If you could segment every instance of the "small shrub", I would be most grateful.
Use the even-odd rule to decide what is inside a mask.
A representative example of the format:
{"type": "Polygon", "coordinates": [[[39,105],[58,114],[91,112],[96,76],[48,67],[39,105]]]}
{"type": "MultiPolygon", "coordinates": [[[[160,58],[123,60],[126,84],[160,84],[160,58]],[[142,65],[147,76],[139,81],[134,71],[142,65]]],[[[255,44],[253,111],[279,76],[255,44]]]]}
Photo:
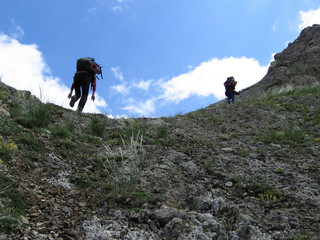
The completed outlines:
{"type": "Polygon", "coordinates": [[[87,174],[83,173],[76,173],[78,174],[74,174],[70,176],[70,183],[71,183],[75,184],[77,188],[82,188],[87,187],[91,185],[91,183],[90,179],[87,174]]]}
{"type": "Polygon", "coordinates": [[[57,125],[59,126],[53,126],[55,127],[51,128],[52,134],[56,137],[63,139],[70,138],[74,140],[76,140],[76,139],[75,135],[71,132],[69,126],[67,125],[61,125],[63,126],[57,125]]]}
{"type": "Polygon", "coordinates": [[[266,129],[262,131],[256,139],[261,141],[265,143],[276,143],[274,144],[281,143],[298,144],[303,143],[305,139],[305,135],[303,131],[294,128],[290,126],[288,126],[284,129],[285,130],[277,131],[273,129],[266,129]]]}
{"type": "Polygon", "coordinates": [[[143,192],[132,192],[130,195],[130,196],[132,199],[132,205],[137,208],[141,207],[143,204],[151,201],[155,199],[154,198],[151,194],[143,192]]]}
{"type": "Polygon", "coordinates": [[[92,134],[99,137],[103,137],[105,135],[107,126],[107,122],[105,118],[103,118],[99,119],[98,116],[94,115],[93,116],[91,119],[90,127],[92,134]]]}
{"type": "Polygon", "coordinates": [[[123,126],[120,134],[125,142],[130,142],[133,136],[134,137],[139,135],[141,136],[145,135],[145,131],[146,127],[141,121],[140,123],[138,119],[128,119],[124,120],[124,126],[123,126]]]}
{"type": "Polygon", "coordinates": [[[51,120],[52,120],[52,116],[51,105],[49,104],[41,104],[36,107],[30,110],[25,114],[19,117],[17,120],[20,124],[28,128],[41,127],[47,127],[51,120]]]}
{"type": "Polygon", "coordinates": [[[272,188],[263,180],[261,179],[253,179],[249,184],[248,189],[252,191],[256,194],[262,193],[272,188]]]}
{"type": "Polygon", "coordinates": [[[0,196],[1,202],[3,206],[0,209],[0,233],[9,233],[16,230],[20,225],[18,218],[25,213],[26,204],[22,197],[21,193],[17,190],[17,186],[15,182],[11,179],[7,177],[2,173],[0,173],[0,196]]]}
{"type": "Polygon", "coordinates": [[[21,224],[19,220],[15,218],[11,217],[0,217],[0,233],[4,233],[8,234],[13,231],[17,230],[20,226],[21,224]]]}
{"type": "Polygon", "coordinates": [[[242,149],[237,149],[238,154],[243,157],[248,157],[249,155],[249,153],[242,149]]]}
{"type": "Polygon", "coordinates": [[[158,127],[157,130],[157,138],[163,138],[163,139],[167,138],[168,132],[168,128],[164,125],[162,125],[158,127]]]}
{"type": "Polygon", "coordinates": [[[294,236],[293,239],[296,240],[311,240],[314,238],[310,235],[301,235],[299,236],[294,236]]]}
{"type": "Polygon", "coordinates": [[[229,135],[227,134],[222,134],[218,137],[222,140],[228,140],[229,139],[229,135]]]}
{"type": "Polygon", "coordinates": [[[15,102],[11,103],[9,105],[9,112],[11,116],[16,117],[20,114],[22,106],[21,108],[21,105],[15,102]]]}
{"type": "Polygon", "coordinates": [[[282,168],[278,168],[273,171],[278,174],[283,174],[286,170],[282,168]]]}
{"type": "Polygon", "coordinates": [[[268,190],[262,193],[258,194],[258,197],[264,201],[275,203],[281,201],[283,198],[281,192],[277,190],[271,189],[272,190],[268,190]]]}
{"type": "Polygon", "coordinates": [[[33,135],[23,135],[17,139],[17,143],[23,145],[23,149],[24,148],[30,151],[34,151],[39,152],[43,148],[43,144],[38,139],[33,137],[33,135]]]}
{"type": "Polygon", "coordinates": [[[76,142],[75,144],[74,141],[71,139],[73,138],[69,136],[69,137],[64,138],[66,139],[61,139],[60,142],[61,144],[69,148],[73,148],[77,146],[76,142]]]}
{"type": "Polygon", "coordinates": [[[216,116],[210,116],[209,118],[209,122],[216,124],[215,123],[223,122],[223,119],[220,118],[216,116]]]}
{"type": "Polygon", "coordinates": [[[298,144],[303,142],[305,140],[304,133],[301,131],[297,129],[290,127],[291,128],[286,128],[284,133],[284,137],[287,142],[291,142],[296,143],[298,144]]]}
{"type": "MultiPolygon", "coordinates": [[[[5,101],[7,97],[7,92],[3,90],[1,90],[0,93],[0,99],[1,101],[5,101]]],[[[0,80],[1,82],[1,77],[0,80]]]]}
{"type": "Polygon", "coordinates": [[[166,146],[168,147],[173,145],[174,144],[174,140],[172,139],[159,138],[159,139],[154,140],[154,144],[160,146],[166,146]]]}
{"type": "Polygon", "coordinates": [[[140,172],[139,165],[141,161],[139,154],[139,149],[142,147],[143,137],[138,131],[136,135],[132,135],[129,140],[125,140],[121,138],[126,153],[129,153],[132,159],[126,167],[122,166],[122,162],[124,161],[123,149],[119,147],[120,156],[114,156],[109,146],[105,142],[101,142],[105,148],[106,152],[104,156],[105,160],[103,164],[107,173],[107,179],[112,187],[114,192],[123,193],[130,193],[136,191],[137,185],[139,180],[140,172]]]}
{"type": "Polygon", "coordinates": [[[209,161],[206,161],[203,167],[204,167],[205,170],[209,173],[213,173],[214,172],[214,168],[213,164],[209,161]]]}
{"type": "Polygon", "coordinates": [[[17,146],[11,141],[13,140],[5,140],[0,134],[0,157],[2,161],[9,161],[12,157],[13,153],[17,148],[17,146]]]}
{"type": "Polygon", "coordinates": [[[22,130],[22,128],[18,126],[18,124],[9,120],[9,119],[3,116],[0,116],[0,133],[6,136],[13,136],[19,134],[22,130]]]}

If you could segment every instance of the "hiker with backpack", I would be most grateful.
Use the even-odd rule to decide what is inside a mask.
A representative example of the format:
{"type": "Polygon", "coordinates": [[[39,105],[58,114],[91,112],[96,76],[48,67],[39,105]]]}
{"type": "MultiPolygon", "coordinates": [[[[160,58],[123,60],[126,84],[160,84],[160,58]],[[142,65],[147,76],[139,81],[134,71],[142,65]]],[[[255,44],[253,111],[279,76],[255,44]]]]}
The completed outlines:
{"type": "Polygon", "coordinates": [[[77,70],[74,76],[74,79],[68,98],[71,99],[69,105],[73,108],[75,103],[79,98],[80,100],[77,108],[77,112],[80,113],[82,112],[85,105],[88,97],[90,84],[92,89],[92,94],[91,98],[93,102],[95,100],[96,82],[96,78],[97,78],[96,74],[101,74],[102,79],[102,67],[96,63],[94,58],[86,58],[81,58],[77,60],[77,70]],[[71,96],[74,89],[75,91],[75,95],[71,96]]]}
{"type": "Polygon", "coordinates": [[[225,94],[228,100],[228,104],[230,104],[230,101],[234,102],[234,95],[240,95],[240,93],[236,91],[235,92],[235,87],[237,84],[237,80],[236,82],[233,76],[230,77],[229,76],[225,82],[224,81],[225,90],[225,94]]]}

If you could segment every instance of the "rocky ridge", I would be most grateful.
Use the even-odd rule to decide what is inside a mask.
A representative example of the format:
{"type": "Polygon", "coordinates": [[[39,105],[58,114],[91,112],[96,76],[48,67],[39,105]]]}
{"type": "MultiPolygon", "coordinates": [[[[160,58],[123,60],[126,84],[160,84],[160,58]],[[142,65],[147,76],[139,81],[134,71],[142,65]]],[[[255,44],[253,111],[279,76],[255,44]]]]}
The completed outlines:
{"type": "Polygon", "coordinates": [[[87,114],[78,115],[74,112],[51,104],[43,104],[27,92],[19,91],[0,83],[0,160],[0,239],[156,239],[236,239],[320,239],[320,97],[319,74],[320,24],[303,30],[300,36],[282,52],[276,55],[267,75],[257,84],[243,91],[234,104],[229,105],[222,101],[191,113],[165,118],[109,119],[105,115],[87,114]]]}

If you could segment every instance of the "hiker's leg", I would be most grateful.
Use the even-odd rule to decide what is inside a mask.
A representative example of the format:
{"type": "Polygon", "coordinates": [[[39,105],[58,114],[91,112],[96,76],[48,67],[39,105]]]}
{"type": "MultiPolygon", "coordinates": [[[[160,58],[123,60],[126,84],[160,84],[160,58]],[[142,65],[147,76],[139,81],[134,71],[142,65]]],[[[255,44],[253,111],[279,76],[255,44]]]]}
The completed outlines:
{"type": "Polygon", "coordinates": [[[234,102],[234,91],[231,95],[232,102],[234,102]]]}
{"type": "Polygon", "coordinates": [[[75,101],[77,101],[81,96],[81,83],[79,79],[75,85],[75,93],[74,98],[75,96],[75,101]]]}
{"type": "Polygon", "coordinates": [[[80,85],[80,81],[75,79],[74,83],[75,91],[75,95],[72,96],[69,104],[71,106],[69,107],[74,107],[75,102],[80,98],[81,94],[80,85]]]}
{"type": "Polygon", "coordinates": [[[90,84],[90,80],[89,78],[82,80],[82,87],[81,85],[82,91],[82,95],[79,103],[78,108],[77,110],[81,113],[86,103],[89,91],[90,84]]]}

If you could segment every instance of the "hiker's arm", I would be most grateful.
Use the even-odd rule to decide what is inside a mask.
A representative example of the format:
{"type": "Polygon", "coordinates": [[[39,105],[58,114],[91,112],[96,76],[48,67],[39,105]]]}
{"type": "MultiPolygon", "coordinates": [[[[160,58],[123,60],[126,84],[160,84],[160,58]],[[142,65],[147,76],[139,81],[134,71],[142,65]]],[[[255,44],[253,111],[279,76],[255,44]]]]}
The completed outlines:
{"type": "Polygon", "coordinates": [[[92,91],[93,90],[91,98],[93,102],[95,100],[95,96],[96,86],[96,79],[95,77],[93,84],[92,88],[93,87],[92,91]]]}
{"type": "Polygon", "coordinates": [[[74,82],[71,87],[70,92],[68,96],[69,100],[72,96],[72,94],[74,87],[74,82]]]}

